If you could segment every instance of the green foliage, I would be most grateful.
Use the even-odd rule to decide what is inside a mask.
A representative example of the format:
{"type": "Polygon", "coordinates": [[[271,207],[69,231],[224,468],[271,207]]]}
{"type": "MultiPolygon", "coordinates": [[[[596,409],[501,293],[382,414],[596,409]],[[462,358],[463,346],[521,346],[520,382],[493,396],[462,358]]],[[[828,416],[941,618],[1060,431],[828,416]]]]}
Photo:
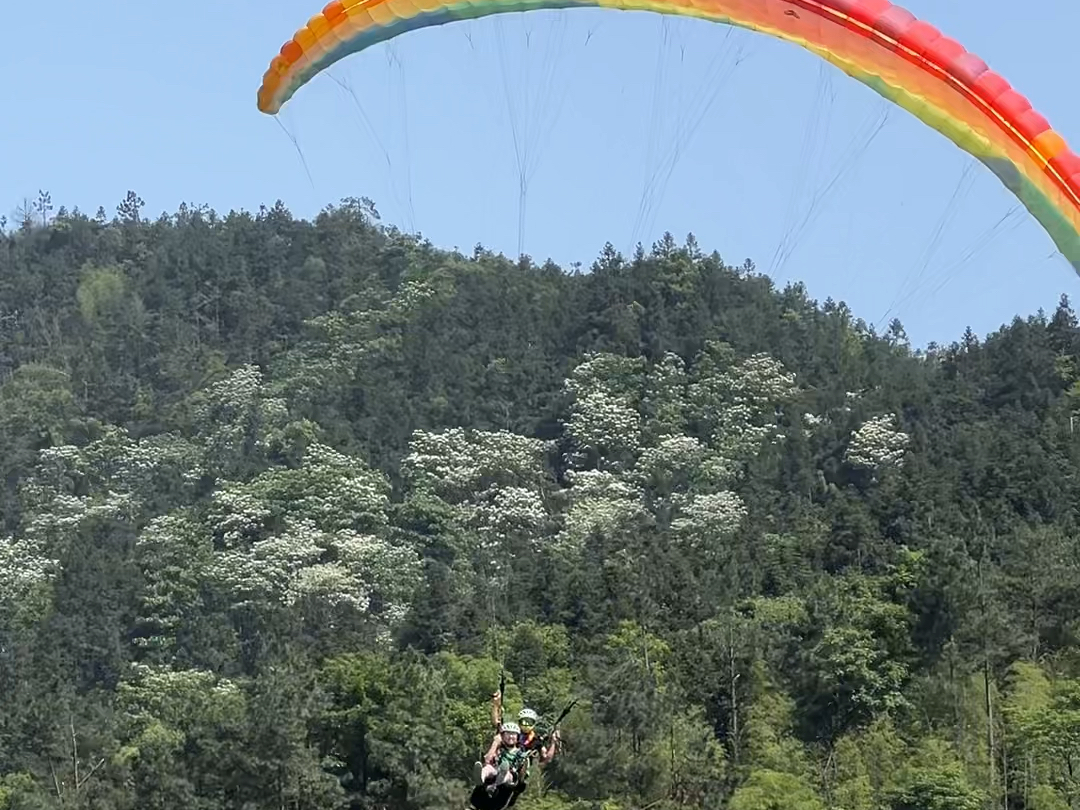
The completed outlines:
{"type": "Polygon", "coordinates": [[[112,221],[59,210],[51,222],[0,235],[0,442],[0,810],[54,807],[207,810],[456,810],[464,804],[473,763],[493,740],[490,698],[505,676],[504,712],[531,706],[549,724],[573,700],[554,762],[532,768],[520,810],[972,810],[993,807],[1056,810],[1080,804],[1073,760],[1080,742],[1080,447],[1075,434],[1080,328],[1065,298],[1054,313],[1015,321],[991,336],[913,352],[898,321],[881,337],[839,303],[810,301],[801,285],[778,290],[749,266],[735,268],[669,237],[627,259],[607,246],[587,275],[476,251],[467,257],[379,225],[370,200],[346,200],[305,223],[278,204],[251,214],[185,207],[151,222],[131,192],[112,221]]]}
{"type": "Polygon", "coordinates": [[[730,810],[820,810],[825,810],[826,806],[811,787],[794,775],[770,770],[753,770],[745,782],[734,793],[729,805],[730,810]]]}
{"type": "Polygon", "coordinates": [[[959,769],[952,768],[945,770],[920,770],[910,775],[904,787],[891,793],[889,797],[889,810],[979,810],[983,807],[985,799],[981,792],[972,787],[959,769]]]}

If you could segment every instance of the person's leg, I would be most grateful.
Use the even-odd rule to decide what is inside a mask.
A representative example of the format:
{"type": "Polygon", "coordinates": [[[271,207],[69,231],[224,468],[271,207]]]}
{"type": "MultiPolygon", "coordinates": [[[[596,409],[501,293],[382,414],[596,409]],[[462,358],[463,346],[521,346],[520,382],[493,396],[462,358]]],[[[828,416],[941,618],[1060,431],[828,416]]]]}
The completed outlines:
{"type": "Polygon", "coordinates": [[[492,799],[487,790],[483,785],[476,785],[470,796],[470,805],[477,810],[491,810],[492,799]]]}
{"type": "Polygon", "coordinates": [[[515,787],[511,794],[510,800],[505,807],[508,808],[514,805],[522,793],[527,789],[528,783],[523,781],[515,787]]]}
{"type": "Polygon", "coordinates": [[[503,785],[512,785],[515,781],[515,772],[509,768],[509,763],[503,762],[498,766],[496,784],[503,785]]]}
{"type": "Polygon", "coordinates": [[[494,798],[503,800],[497,804],[498,810],[507,810],[516,800],[519,792],[517,787],[504,787],[499,788],[499,794],[494,798]]]}

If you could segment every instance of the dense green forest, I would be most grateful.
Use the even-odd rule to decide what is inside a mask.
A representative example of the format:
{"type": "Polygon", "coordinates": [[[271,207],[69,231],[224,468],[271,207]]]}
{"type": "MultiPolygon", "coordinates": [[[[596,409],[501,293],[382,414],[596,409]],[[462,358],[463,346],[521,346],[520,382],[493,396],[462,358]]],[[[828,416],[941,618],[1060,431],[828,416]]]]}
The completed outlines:
{"type": "Polygon", "coordinates": [[[347,200],[304,222],[282,206],[224,215],[193,206],[151,220],[132,193],[109,215],[55,209],[46,194],[0,234],[0,810],[59,806],[111,810],[439,810],[466,807],[472,764],[491,740],[490,699],[505,672],[509,711],[527,704],[549,717],[575,698],[555,761],[533,776],[520,810],[979,810],[1062,810],[1080,807],[1080,446],[1072,418],[1080,375],[1080,326],[1065,297],[1052,315],[1018,319],[981,341],[969,331],[952,345],[912,350],[898,321],[880,336],[840,303],[812,301],[799,284],[778,290],[766,276],[669,237],[626,258],[607,245],[587,272],[506,259],[479,246],[467,256],[382,225],[370,200],[347,200]]]}

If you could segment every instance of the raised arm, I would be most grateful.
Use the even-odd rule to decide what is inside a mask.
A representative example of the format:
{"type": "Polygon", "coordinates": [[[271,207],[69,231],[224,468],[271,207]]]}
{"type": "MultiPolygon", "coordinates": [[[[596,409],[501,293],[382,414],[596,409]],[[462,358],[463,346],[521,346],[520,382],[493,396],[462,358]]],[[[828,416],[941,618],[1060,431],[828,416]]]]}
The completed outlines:
{"type": "Polygon", "coordinates": [[[556,753],[560,739],[561,739],[559,731],[556,729],[552,734],[549,744],[545,747],[541,748],[539,754],[539,763],[543,765],[549,763],[554,757],[556,753]]]}
{"type": "Polygon", "coordinates": [[[498,755],[501,742],[501,736],[497,733],[493,739],[485,756],[484,760],[486,764],[493,765],[498,755]]]}

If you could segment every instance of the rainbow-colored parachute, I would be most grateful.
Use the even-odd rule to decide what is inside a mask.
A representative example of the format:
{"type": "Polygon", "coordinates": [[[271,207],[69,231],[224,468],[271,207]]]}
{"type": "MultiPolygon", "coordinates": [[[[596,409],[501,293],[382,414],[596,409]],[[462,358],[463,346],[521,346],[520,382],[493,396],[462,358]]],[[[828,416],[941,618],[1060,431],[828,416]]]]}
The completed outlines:
{"type": "Polygon", "coordinates": [[[889,0],[332,0],[285,44],[271,62],[258,93],[258,108],[272,115],[306,82],[341,58],[414,29],[502,13],[552,8],[603,7],[698,17],[754,30],[801,45],[912,113],[988,166],[1043,226],[1066,258],[1080,274],[1080,160],[1042,115],[979,57],[889,0]]]}

